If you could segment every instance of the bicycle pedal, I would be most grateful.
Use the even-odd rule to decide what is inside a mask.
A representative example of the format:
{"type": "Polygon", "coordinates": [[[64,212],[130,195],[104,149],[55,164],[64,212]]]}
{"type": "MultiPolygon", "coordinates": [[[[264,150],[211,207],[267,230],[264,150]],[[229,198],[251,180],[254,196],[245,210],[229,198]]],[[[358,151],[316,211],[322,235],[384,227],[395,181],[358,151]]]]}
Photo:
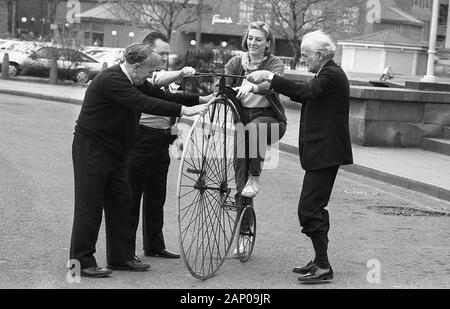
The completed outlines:
{"type": "Polygon", "coordinates": [[[225,209],[230,210],[237,211],[238,209],[238,207],[233,203],[227,202],[225,203],[224,203],[222,207],[225,209]]]}

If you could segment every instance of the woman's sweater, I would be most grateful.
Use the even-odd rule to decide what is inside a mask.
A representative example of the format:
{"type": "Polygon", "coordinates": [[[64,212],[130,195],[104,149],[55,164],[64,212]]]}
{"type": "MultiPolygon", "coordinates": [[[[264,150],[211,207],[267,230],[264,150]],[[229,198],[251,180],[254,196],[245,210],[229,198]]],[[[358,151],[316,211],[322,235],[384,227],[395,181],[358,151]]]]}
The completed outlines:
{"type": "MultiPolygon", "coordinates": [[[[285,110],[279,98],[277,93],[270,88],[270,82],[265,82],[258,85],[257,89],[258,90],[254,93],[266,96],[272,108],[277,116],[277,119],[284,122],[288,122],[285,114],[285,110]]],[[[268,55],[266,60],[262,62],[258,70],[267,70],[272,72],[283,77],[284,73],[284,64],[279,58],[272,55],[268,55]]],[[[225,67],[225,74],[236,75],[246,75],[252,72],[246,72],[242,65],[242,55],[238,55],[229,60],[225,67]]],[[[226,83],[228,86],[235,87],[239,87],[242,83],[242,79],[234,78],[227,78],[226,83]]]]}

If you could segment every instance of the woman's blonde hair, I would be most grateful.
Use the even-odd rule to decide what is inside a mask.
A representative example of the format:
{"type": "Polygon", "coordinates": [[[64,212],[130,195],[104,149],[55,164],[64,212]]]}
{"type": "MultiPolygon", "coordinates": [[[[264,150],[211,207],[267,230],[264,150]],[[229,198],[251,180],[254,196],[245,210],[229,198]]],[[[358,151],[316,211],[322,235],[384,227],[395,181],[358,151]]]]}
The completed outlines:
{"type": "Polygon", "coordinates": [[[247,31],[246,31],[242,40],[242,46],[243,50],[248,51],[248,46],[247,42],[249,31],[252,29],[256,29],[261,31],[265,34],[266,38],[266,40],[270,42],[270,43],[266,48],[264,52],[264,56],[270,55],[273,51],[275,45],[274,38],[274,37],[268,26],[265,22],[261,21],[256,21],[249,24],[247,31]]]}

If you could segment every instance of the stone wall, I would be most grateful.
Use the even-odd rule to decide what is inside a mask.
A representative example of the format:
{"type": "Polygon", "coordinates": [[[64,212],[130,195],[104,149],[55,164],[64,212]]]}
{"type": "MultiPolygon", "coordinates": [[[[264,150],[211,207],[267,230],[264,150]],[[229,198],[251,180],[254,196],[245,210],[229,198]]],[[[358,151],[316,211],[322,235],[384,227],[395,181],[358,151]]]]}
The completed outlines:
{"type": "Polygon", "coordinates": [[[409,147],[420,147],[424,137],[441,137],[446,127],[450,126],[450,93],[443,92],[416,91],[407,89],[378,88],[351,86],[350,115],[350,131],[353,143],[366,146],[409,147]]]}
{"type": "MultiPolygon", "coordinates": [[[[352,143],[364,146],[399,147],[421,147],[424,137],[443,137],[445,132],[450,132],[450,92],[423,91],[399,88],[386,88],[363,86],[356,86],[354,81],[351,81],[350,104],[350,115],[349,124],[352,143]]],[[[288,73],[284,75],[290,79],[306,82],[311,79],[311,75],[296,75],[288,73]]],[[[299,109],[301,105],[290,101],[288,97],[280,96],[282,101],[286,108],[299,109]]]]}

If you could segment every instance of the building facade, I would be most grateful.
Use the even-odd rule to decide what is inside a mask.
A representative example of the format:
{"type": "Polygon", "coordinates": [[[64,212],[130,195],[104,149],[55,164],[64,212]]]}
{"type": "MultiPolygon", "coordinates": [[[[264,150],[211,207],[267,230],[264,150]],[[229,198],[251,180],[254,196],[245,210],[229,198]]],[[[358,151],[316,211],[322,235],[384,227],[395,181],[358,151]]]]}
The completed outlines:
{"type": "Polygon", "coordinates": [[[392,29],[388,29],[338,42],[342,49],[341,67],[347,72],[370,73],[376,73],[381,74],[386,67],[390,67],[395,74],[414,75],[425,75],[428,55],[428,46],[420,41],[416,41],[392,29]]]}
{"type": "Polygon", "coordinates": [[[16,14],[17,2],[10,0],[0,0],[0,35],[4,36],[8,36],[8,34],[17,32],[16,31],[16,14]]]}
{"type": "MultiPolygon", "coordinates": [[[[46,34],[52,35],[57,32],[77,40],[77,45],[93,45],[113,47],[124,47],[132,43],[141,41],[151,29],[139,26],[135,21],[137,16],[119,16],[115,14],[107,7],[108,3],[95,0],[80,0],[80,22],[68,24],[67,17],[69,9],[67,1],[50,1],[0,0],[0,34],[8,32],[46,34]],[[50,31],[49,17],[50,13],[50,2],[58,3],[56,9],[53,28],[58,30],[50,31]],[[13,14],[11,10],[16,10],[17,14],[13,14]],[[42,3],[48,4],[42,8],[42,3]],[[17,7],[11,6],[17,3],[17,7]]],[[[232,49],[240,49],[242,37],[250,22],[262,18],[270,23],[272,9],[270,3],[264,0],[224,0],[220,1],[204,0],[206,7],[201,16],[201,31],[200,42],[196,42],[196,33],[200,27],[197,21],[184,25],[171,33],[171,53],[183,55],[194,44],[211,44],[218,47],[226,46],[232,49]]],[[[379,19],[374,22],[370,22],[365,18],[371,8],[366,5],[377,3],[377,0],[372,0],[367,3],[363,1],[360,7],[350,8],[348,14],[340,17],[339,25],[343,25],[341,32],[331,33],[336,40],[350,40],[355,37],[387,30],[394,30],[403,36],[426,45],[429,40],[431,13],[433,0],[379,0],[379,19]]],[[[450,32],[448,5],[450,0],[440,0],[438,42],[438,49],[450,48],[450,36],[446,35],[450,32]]],[[[279,56],[292,57],[294,51],[287,41],[280,37],[276,37],[274,53],[279,56]]],[[[340,63],[342,52],[340,47],[336,59],[340,63]]]]}

